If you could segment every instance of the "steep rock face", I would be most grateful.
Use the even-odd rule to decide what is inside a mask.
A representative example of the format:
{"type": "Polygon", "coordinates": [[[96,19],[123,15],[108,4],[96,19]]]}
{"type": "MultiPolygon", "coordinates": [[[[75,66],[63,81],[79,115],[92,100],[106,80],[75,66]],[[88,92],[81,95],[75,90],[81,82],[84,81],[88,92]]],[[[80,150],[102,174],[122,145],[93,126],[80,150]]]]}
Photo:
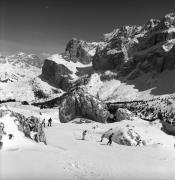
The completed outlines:
{"type": "Polygon", "coordinates": [[[109,113],[105,104],[92,96],[82,91],[78,91],[70,94],[62,100],[59,110],[60,120],[62,122],[68,122],[72,120],[77,117],[87,118],[91,119],[95,121],[104,123],[107,122],[108,116],[109,118],[109,113]]]}
{"type": "Polygon", "coordinates": [[[42,78],[43,78],[50,83],[58,88],[60,88],[65,91],[69,91],[69,89],[73,86],[77,84],[77,85],[83,83],[83,85],[86,81],[87,80],[84,81],[85,78],[91,74],[92,74],[93,70],[92,66],[88,64],[89,65],[85,65],[79,62],[73,62],[67,59],[64,55],[57,54],[50,57],[50,60],[46,59],[44,62],[44,64],[42,70],[42,78]]]}
{"type": "Polygon", "coordinates": [[[92,59],[92,57],[95,53],[97,45],[96,43],[88,43],[84,41],[80,40],[78,40],[74,38],[75,39],[70,40],[67,44],[66,47],[65,52],[68,57],[68,59],[69,59],[74,62],[80,62],[84,64],[88,64],[91,63],[92,59]]]}
{"type": "Polygon", "coordinates": [[[104,42],[103,46],[98,46],[96,53],[93,58],[93,65],[94,69],[99,70],[115,70],[122,76],[129,75],[129,79],[133,79],[139,76],[140,74],[149,72],[150,71],[154,71],[161,72],[165,69],[174,69],[173,54],[173,47],[175,43],[175,14],[171,13],[173,14],[168,14],[160,20],[156,20],[150,19],[145,25],[141,26],[125,26],[115,30],[110,33],[104,35],[104,42]]]}
{"type": "Polygon", "coordinates": [[[164,16],[161,20],[157,21],[156,25],[146,33],[144,37],[142,38],[139,46],[141,50],[146,49],[147,49],[160,43],[163,43],[167,41],[175,38],[175,14],[171,13],[173,14],[168,14],[164,16]]]}
{"type": "Polygon", "coordinates": [[[70,76],[72,73],[67,67],[62,64],[58,64],[55,62],[51,60],[47,60],[47,58],[44,62],[44,64],[42,70],[42,75],[44,78],[45,79],[51,83],[52,83],[58,87],[59,88],[64,89],[62,90],[67,90],[69,88],[70,84],[71,77],[70,76]]]}
{"type": "Polygon", "coordinates": [[[175,69],[175,44],[173,47],[169,52],[169,54],[168,52],[164,58],[164,60],[163,63],[164,61],[163,68],[166,69],[170,69],[168,70],[173,69],[175,69]]]}
{"type": "Polygon", "coordinates": [[[119,70],[123,64],[127,61],[128,61],[129,57],[132,56],[134,49],[134,45],[137,44],[137,36],[139,33],[141,29],[141,26],[123,26],[122,28],[116,29],[110,33],[104,35],[104,39],[105,45],[102,46],[98,48],[97,49],[96,53],[93,58],[93,67],[97,70],[108,70],[115,69],[117,68],[119,70]]]}

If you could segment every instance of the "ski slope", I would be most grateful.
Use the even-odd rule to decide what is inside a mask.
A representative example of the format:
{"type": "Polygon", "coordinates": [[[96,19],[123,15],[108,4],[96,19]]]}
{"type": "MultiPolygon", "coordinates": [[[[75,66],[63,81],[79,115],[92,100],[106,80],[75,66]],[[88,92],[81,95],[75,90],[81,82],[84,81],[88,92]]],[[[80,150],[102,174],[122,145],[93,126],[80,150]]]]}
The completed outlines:
{"type": "Polygon", "coordinates": [[[175,156],[174,149],[166,149],[159,145],[153,145],[144,147],[132,146],[125,146],[114,143],[110,146],[106,146],[107,140],[105,138],[103,143],[99,142],[102,132],[110,128],[113,124],[106,124],[92,123],[84,124],[70,123],[64,124],[55,122],[51,128],[46,127],[45,130],[48,146],[44,146],[43,144],[38,144],[34,143],[30,146],[21,147],[15,150],[11,149],[1,151],[0,175],[0,179],[5,180],[14,179],[12,180],[35,179],[52,179],[50,180],[59,179],[135,179],[174,179],[175,175],[175,156]],[[82,131],[87,129],[88,131],[85,141],[81,140],[82,131]]]}

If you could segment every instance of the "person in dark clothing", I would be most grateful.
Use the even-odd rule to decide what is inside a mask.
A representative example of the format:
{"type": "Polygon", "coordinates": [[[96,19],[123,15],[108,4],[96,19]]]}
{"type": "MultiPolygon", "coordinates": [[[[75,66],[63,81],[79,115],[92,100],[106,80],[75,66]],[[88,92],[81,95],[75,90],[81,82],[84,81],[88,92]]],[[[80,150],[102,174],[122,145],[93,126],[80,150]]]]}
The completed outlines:
{"type": "Polygon", "coordinates": [[[102,142],[105,136],[105,134],[102,134],[101,139],[100,143],[101,142],[102,142]]]}
{"type": "Polygon", "coordinates": [[[111,145],[112,143],[112,138],[114,134],[113,132],[109,137],[109,141],[108,141],[107,145],[111,145]]]}
{"type": "Polygon", "coordinates": [[[82,140],[85,140],[85,137],[87,133],[87,130],[85,130],[84,132],[83,130],[82,136],[82,140]]]}
{"type": "Polygon", "coordinates": [[[48,126],[52,127],[51,126],[52,121],[51,117],[48,121],[48,126]]]}
{"type": "Polygon", "coordinates": [[[38,137],[37,131],[34,135],[34,140],[37,142],[39,142],[38,137]]]}
{"type": "Polygon", "coordinates": [[[3,142],[0,141],[0,150],[1,150],[3,146],[3,142]]]}
{"type": "Polygon", "coordinates": [[[12,134],[8,134],[10,140],[15,136],[12,134]]]}
{"type": "Polygon", "coordinates": [[[45,128],[45,119],[43,119],[42,124],[45,128]]]}

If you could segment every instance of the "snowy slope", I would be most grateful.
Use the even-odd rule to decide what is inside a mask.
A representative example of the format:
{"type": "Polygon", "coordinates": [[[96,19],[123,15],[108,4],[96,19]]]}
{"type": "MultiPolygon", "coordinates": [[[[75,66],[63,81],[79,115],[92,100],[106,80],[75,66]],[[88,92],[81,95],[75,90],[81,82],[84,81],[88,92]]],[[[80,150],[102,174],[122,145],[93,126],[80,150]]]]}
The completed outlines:
{"type": "Polygon", "coordinates": [[[104,101],[108,101],[112,102],[121,101],[142,100],[150,99],[156,97],[173,94],[175,93],[175,70],[168,70],[161,73],[159,73],[151,72],[143,75],[133,80],[127,80],[123,78],[111,78],[108,80],[102,80],[103,75],[100,73],[96,73],[92,75],[91,76],[88,83],[85,87],[81,86],[88,92],[104,101]]]}
{"type": "Polygon", "coordinates": [[[94,123],[86,124],[78,124],[71,123],[67,124],[54,124],[53,127],[45,129],[48,143],[48,146],[36,145],[29,147],[22,147],[17,151],[5,151],[1,152],[1,172],[0,177],[5,180],[8,179],[23,179],[27,177],[31,177],[28,179],[101,179],[139,179],[173,179],[175,174],[174,170],[175,166],[175,159],[174,150],[168,150],[158,145],[153,145],[146,147],[131,147],[118,145],[114,143],[112,146],[106,146],[107,141],[106,139],[101,144],[99,141],[102,133],[113,125],[111,124],[107,125],[94,123]],[[86,141],[82,141],[81,138],[82,131],[86,129],[88,130],[86,141]],[[93,126],[99,126],[94,131],[93,126]]]}
{"type": "Polygon", "coordinates": [[[37,76],[40,74],[41,74],[41,68],[42,62],[36,55],[21,53],[17,53],[19,54],[12,55],[5,57],[1,57],[0,62],[0,82],[5,82],[5,83],[9,82],[13,82],[23,80],[27,80],[37,76]]]}
{"type": "Polygon", "coordinates": [[[0,89],[0,98],[1,100],[14,99],[17,101],[27,101],[29,102],[41,100],[47,100],[50,98],[52,98],[60,96],[63,94],[63,91],[55,88],[51,86],[46,82],[43,81],[39,78],[37,77],[26,81],[22,81],[10,83],[2,83],[0,89]]]}

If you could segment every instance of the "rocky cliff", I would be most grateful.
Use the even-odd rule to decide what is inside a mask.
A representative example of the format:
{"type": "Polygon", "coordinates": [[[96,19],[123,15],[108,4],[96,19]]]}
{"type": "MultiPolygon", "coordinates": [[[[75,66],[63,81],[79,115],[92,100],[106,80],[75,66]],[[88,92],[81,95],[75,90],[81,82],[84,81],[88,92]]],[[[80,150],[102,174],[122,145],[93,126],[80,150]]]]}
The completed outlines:
{"type": "Polygon", "coordinates": [[[75,39],[69,41],[63,54],[59,55],[54,55],[44,62],[42,73],[42,77],[56,86],[67,92],[72,91],[72,86],[76,90],[83,89],[85,94],[74,91],[67,96],[65,96],[60,109],[60,118],[62,122],[67,122],[78,116],[92,119],[101,122],[106,122],[106,114],[101,116],[101,110],[93,111],[94,106],[92,104],[98,104],[101,106],[101,101],[128,101],[138,99],[148,98],[147,95],[151,97],[159,95],[174,93],[174,90],[171,84],[175,82],[171,74],[174,74],[175,64],[175,13],[165,15],[162,19],[151,19],[142,26],[135,25],[129,26],[124,26],[116,29],[111,32],[104,35],[102,41],[95,43],[88,43],[84,41],[75,39]],[[172,82],[165,80],[167,76],[172,82]],[[94,101],[89,107],[89,102],[94,101]],[[87,110],[84,112],[83,107],[87,110]],[[91,100],[95,97],[95,101],[91,100]],[[164,84],[168,86],[165,88],[164,84]]]}
{"type": "Polygon", "coordinates": [[[93,67],[97,70],[115,70],[119,72],[121,76],[129,75],[127,74],[132,73],[132,79],[136,77],[141,72],[146,73],[150,71],[162,72],[166,69],[173,69],[174,65],[173,59],[171,55],[171,60],[169,60],[169,54],[172,54],[174,44],[175,44],[174,37],[175,39],[175,13],[165,15],[162,19],[158,20],[154,20],[152,19],[148,21],[145,25],[141,26],[126,26],[116,29],[110,33],[104,35],[104,39],[105,45],[98,47],[96,53],[93,58],[93,67]]]}
{"type": "Polygon", "coordinates": [[[98,43],[90,43],[80,40],[76,40],[78,39],[74,38],[68,42],[66,46],[65,53],[68,57],[68,59],[74,62],[80,62],[84,64],[88,64],[91,63],[92,59],[92,58],[94,55],[96,51],[96,46],[97,48],[98,43]]]}
{"type": "MultiPolygon", "coordinates": [[[[65,82],[67,84],[68,79],[75,81],[86,74],[91,75],[95,71],[101,71],[112,70],[116,72],[120,78],[127,75],[127,79],[134,79],[142,74],[153,71],[158,72],[162,72],[167,69],[174,69],[175,64],[173,53],[174,55],[175,33],[175,14],[171,13],[173,14],[168,14],[159,20],[151,19],[142,26],[124,26],[116,29],[109,33],[105,34],[102,41],[97,43],[89,43],[81,40],[73,39],[67,43],[64,55],[63,54],[61,58],[67,63],[63,63],[63,61],[54,61],[59,65],[54,65],[58,68],[52,68],[53,73],[57,74],[57,78],[52,73],[52,80],[53,76],[61,88],[62,86],[61,84],[65,82]]],[[[46,61],[43,70],[43,74],[47,74],[46,67],[50,68],[54,63],[46,61]]],[[[55,59],[52,56],[50,59],[51,60],[55,59]]]]}

